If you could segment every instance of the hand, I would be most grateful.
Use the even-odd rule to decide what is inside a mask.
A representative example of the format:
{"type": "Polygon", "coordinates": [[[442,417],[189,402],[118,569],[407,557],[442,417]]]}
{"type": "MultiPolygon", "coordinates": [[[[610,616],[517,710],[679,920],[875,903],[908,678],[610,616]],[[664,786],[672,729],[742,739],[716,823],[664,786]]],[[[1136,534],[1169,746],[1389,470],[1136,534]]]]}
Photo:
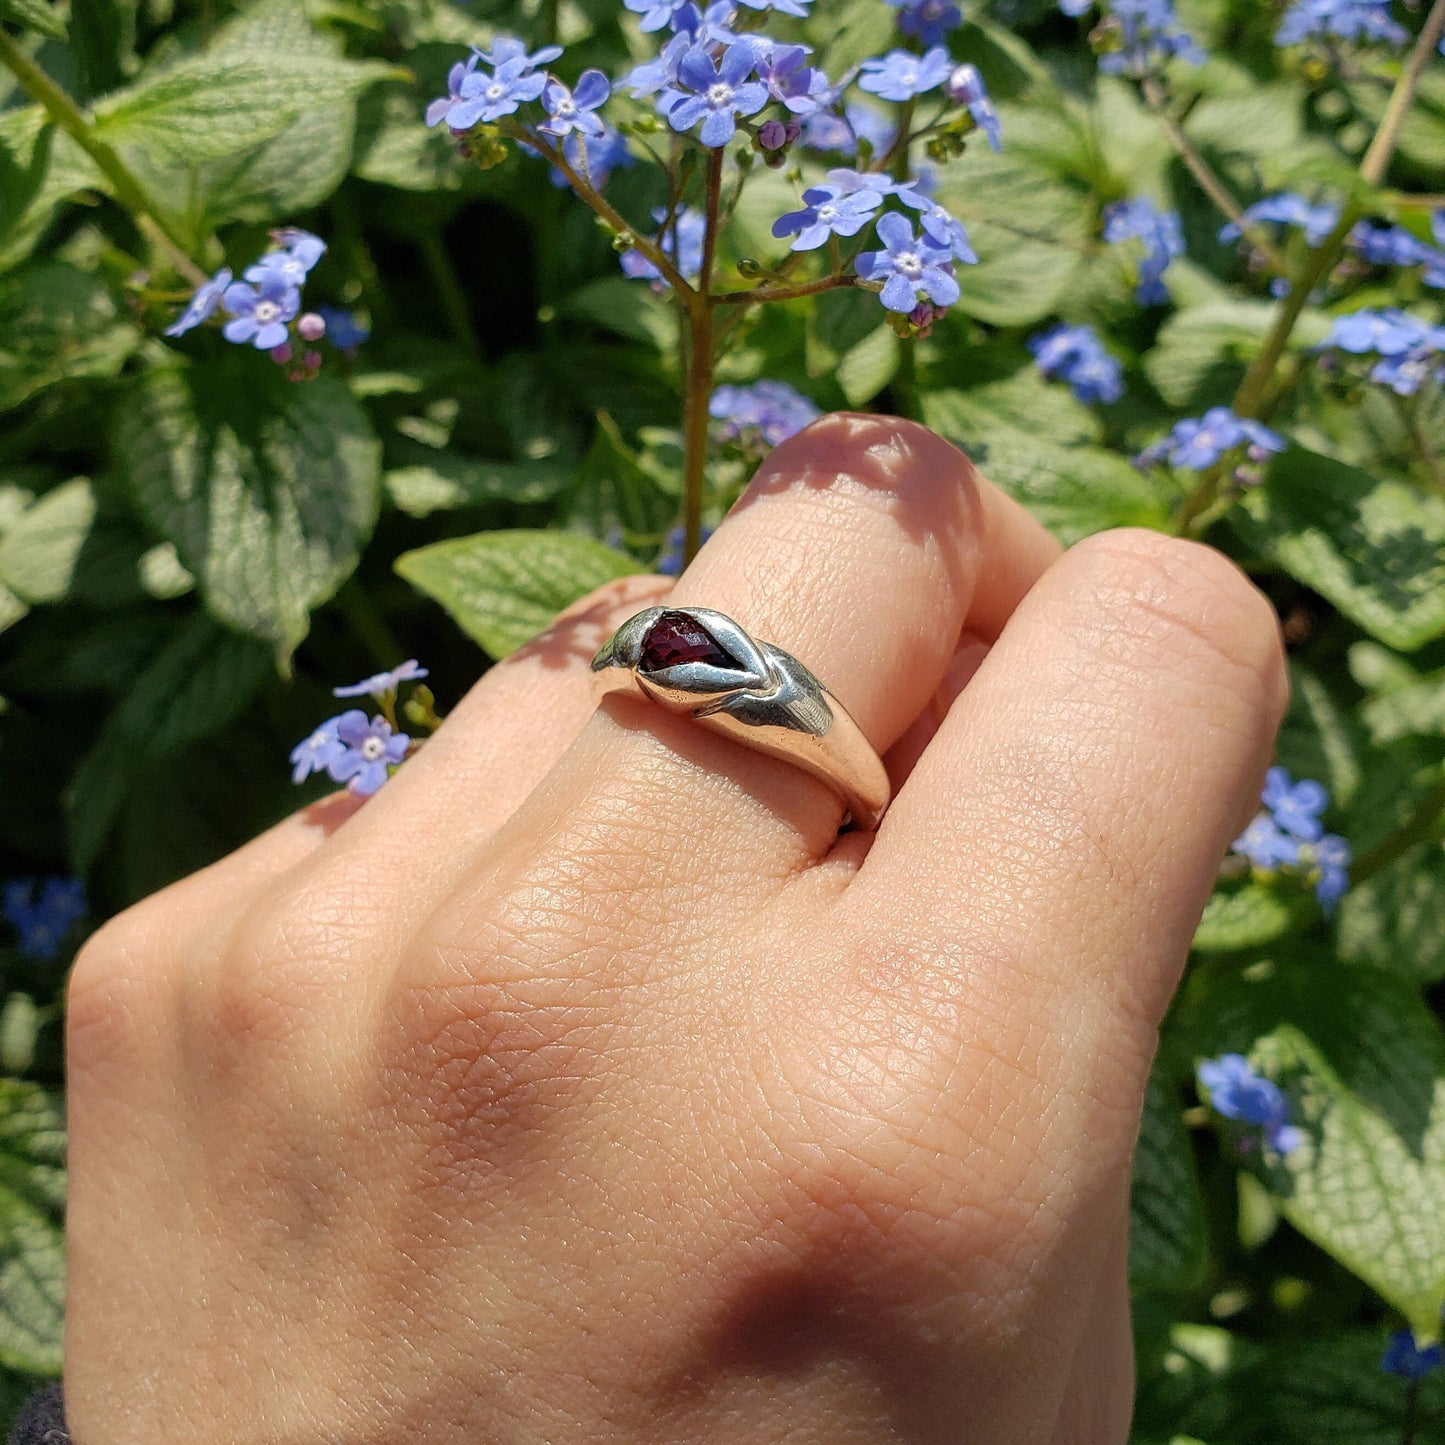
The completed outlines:
{"type": "Polygon", "coordinates": [[[593,594],[529,649],[488,672],[433,741],[360,810],[342,799],[311,809],[107,925],[77,962],[69,997],[71,1160],[66,1394],[77,1445],[190,1442],[861,1442],[1122,1443],[1132,1394],[1125,1269],[1129,1161],[1155,1035],[1225,846],[1252,810],[1286,692],[1274,613],[1218,553],[1142,531],[1098,535],[1061,556],[1043,531],[932,433],[893,419],[838,415],[780,446],[671,596],[718,609],[802,659],[846,705],[891,766],[897,796],[878,834],[837,834],[842,804],[807,774],[632,698],[590,702],[586,662],[617,623],[668,594],[665,578],[633,579],[593,594]]]}

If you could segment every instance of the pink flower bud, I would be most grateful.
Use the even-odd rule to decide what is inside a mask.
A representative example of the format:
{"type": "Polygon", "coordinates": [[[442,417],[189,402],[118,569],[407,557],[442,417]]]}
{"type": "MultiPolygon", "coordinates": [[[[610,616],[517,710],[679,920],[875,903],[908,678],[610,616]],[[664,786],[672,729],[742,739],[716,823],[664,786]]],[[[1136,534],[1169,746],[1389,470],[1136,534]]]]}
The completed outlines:
{"type": "Polygon", "coordinates": [[[319,340],[325,333],[326,327],[324,319],[318,314],[313,312],[307,312],[300,317],[297,323],[297,331],[302,339],[309,342],[319,340]]]}
{"type": "Polygon", "coordinates": [[[293,355],[293,348],[288,341],[272,349],[269,354],[272,360],[281,365],[289,363],[293,355]]]}
{"type": "Polygon", "coordinates": [[[759,129],[757,135],[758,144],[766,151],[777,151],[788,143],[787,127],[778,119],[769,119],[759,129]]]}

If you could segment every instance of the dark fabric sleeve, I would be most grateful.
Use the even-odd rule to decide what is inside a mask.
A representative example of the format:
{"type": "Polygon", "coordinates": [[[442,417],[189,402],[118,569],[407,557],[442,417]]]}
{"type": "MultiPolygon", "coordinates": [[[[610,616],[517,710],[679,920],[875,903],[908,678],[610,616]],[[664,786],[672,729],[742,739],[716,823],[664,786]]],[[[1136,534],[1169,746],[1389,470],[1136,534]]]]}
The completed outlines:
{"type": "Polygon", "coordinates": [[[14,1419],[8,1439],[8,1445],[71,1445],[71,1438],[65,1422],[62,1384],[57,1382],[40,1389],[26,1401],[14,1419]]]}

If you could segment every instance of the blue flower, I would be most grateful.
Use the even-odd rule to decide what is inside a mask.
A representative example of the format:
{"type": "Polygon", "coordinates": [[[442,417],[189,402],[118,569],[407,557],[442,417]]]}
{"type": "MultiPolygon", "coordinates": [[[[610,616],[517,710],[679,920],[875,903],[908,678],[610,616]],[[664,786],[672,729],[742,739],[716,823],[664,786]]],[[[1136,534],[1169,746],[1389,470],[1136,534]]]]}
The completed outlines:
{"type": "Polygon", "coordinates": [[[317,311],[326,325],[325,336],[340,351],[352,351],[370,339],[371,329],[361,321],[360,314],[343,308],[322,305],[317,311]]]}
{"type": "Polygon", "coordinates": [[[966,264],[976,264],[978,259],[969,242],[965,228],[950,212],[919,189],[921,182],[915,179],[907,183],[893,187],[893,194],[906,205],[921,212],[920,226],[926,240],[950,253],[954,260],[966,264]]]}
{"type": "Polygon", "coordinates": [[[1368,221],[1361,221],[1349,232],[1348,245],[1371,265],[1385,265],[1408,266],[1422,263],[1432,258],[1434,253],[1432,248],[1401,226],[1380,226],[1368,221]]]}
{"type": "Polygon", "coordinates": [[[813,0],[739,0],[750,9],[769,9],[798,18],[806,18],[809,13],[807,5],[811,4],[813,0]]]}
{"type": "Polygon", "coordinates": [[[1380,1366],[1383,1371],[1410,1382],[1419,1381],[1439,1367],[1445,1359],[1440,1343],[1420,1347],[1410,1329],[1403,1329],[1394,1333],[1381,1357],[1380,1366]]]}
{"type": "Polygon", "coordinates": [[[1407,30],[1390,16],[1388,0],[1295,0],[1284,17],[1275,35],[1275,44],[1282,46],[1297,44],[1311,37],[1328,36],[1346,40],[1378,40],[1393,44],[1402,44],[1409,38],[1407,30]]]}
{"type": "MultiPolygon", "coordinates": [[[[1319,246],[1334,228],[1339,218],[1339,207],[1328,204],[1312,204],[1296,193],[1282,192],[1259,201],[1244,210],[1242,216],[1245,223],[1269,222],[1295,226],[1304,232],[1306,244],[1312,248],[1319,246]]],[[[1219,238],[1223,243],[1240,239],[1242,231],[1238,224],[1231,222],[1220,229],[1219,238]]]]}
{"type": "Polygon", "coordinates": [[[862,189],[846,195],[833,185],[810,187],[803,194],[804,208],[782,215],[771,227],[774,237],[796,236],[790,250],[803,251],[816,249],[833,236],[851,237],[865,226],[884,198],[880,192],[862,189]]]}
{"type": "Polygon", "coordinates": [[[1165,457],[1175,468],[1200,471],[1212,466],[1225,454],[1248,444],[1253,453],[1281,452],[1286,444],[1281,437],[1253,419],[1236,417],[1227,407],[1220,406],[1208,409],[1202,418],[1182,420],[1175,425],[1169,436],[1140,454],[1139,463],[1147,466],[1165,457]]]}
{"type": "Polygon", "coordinates": [[[545,46],[529,55],[523,42],[515,37],[502,35],[495,38],[489,51],[476,51],[480,58],[495,68],[513,62],[520,62],[525,70],[530,71],[561,57],[564,49],[559,45],[545,46]]]}
{"type": "Polygon", "coordinates": [[[340,759],[345,749],[337,734],[338,717],[332,717],[323,722],[304,740],[296,745],[288,757],[292,767],[292,784],[299,784],[312,774],[327,770],[332,763],[340,759]]]}
{"type": "Polygon", "coordinates": [[[1321,345],[1357,354],[1376,353],[1382,358],[1369,373],[1373,381],[1388,386],[1399,395],[1412,395],[1429,379],[1445,380],[1445,367],[1440,358],[1445,349],[1445,327],[1429,325],[1397,309],[1378,311],[1363,309],[1334,319],[1330,333],[1321,345]]]}
{"type": "Polygon", "coordinates": [[[1328,805],[1328,793],[1322,784],[1312,779],[1302,779],[1298,783],[1292,782],[1289,772],[1282,767],[1273,766],[1267,772],[1261,800],[1279,826],[1292,837],[1304,842],[1315,842],[1323,837],[1324,829],[1320,816],[1328,805]]]}
{"type": "Polygon", "coordinates": [[[717,429],[720,440],[774,447],[803,429],[820,415],[819,408],[809,399],[785,383],[765,380],[744,386],[723,385],[716,388],[709,401],[709,415],[724,424],[717,429]]]}
{"type": "Polygon", "coordinates": [[[539,57],[525,55],[519,41],[505,40],[494,43],[493,56],[505,56],[490,74],[475,68],[477,55],[464,66],[454,66],[449,77],[449,96],[432,102],[426,114],[427,125],[433,126],[444,121],[453,132],[465,132],[479,123],[489,123],[516,111],[522,103],[538,99],[544,88],[547,78],[532,71],[539,57]]]}
{"type": "Polygon", "coordinates": [[[946,48],[938,45],[920,56],[898,48],[883,57],[864,60],[861,66],[860,88],[888,100],[902,102],[919,96],[944,84],[954,67],[946,48]]]}
{"type": "MultiPolygon", "coordinates": [[[[663,549],[654,565],[654,571],[660,574],[670,576],[679,576],[682,570],[685,535],[684,528],[680,525],[671,529],[666,537],[663,549]]],[[[715,529],[703,526],[700,535],[700,545],[706,542],[715,529]]]]}
{"type": "Polygon", "coordinates": [[[1288,1101],[1277,1085],[1257,1073],[1242,1055],[1230,1053],[1198,1064],[1197,1075],[1200,1085],[1208,1091],[1210,1106],[1223,1117],[1261,1128],[1268,1145],[1280,1155],[1288,1155],[1304,1141],[1301,1132],[1289,1124],[1288,1101]]]}
{"type": "Polygon", "coordinates": [[[978,128],[982,130],[992,149],[997,153],[1001,147],[1001,123],[988,94],[981,75],[977,68],[970,64],[962,64],[952,70],[945,83],[945,93],[952,104],[965,106],[978,128]]]}
{"type": "Polygon", "coordinates": [[[574,130],[588,137],[600,139],[604,132],[603,122],[593,113],[610,97],[610,85],[605,75],[598,69],[584,71],[573,91],[552,77],[545,80],[541,101],[550,119],[538,126],[538,130],[560,138],[570,135],[574,130]]]}
{"type": "Polygon", "coordinates": [[[673,130],[686,131],[703,120],[700,138],[705,147],[716,148],[726,145],[735,134],[737,117],[752,116],[768,102],[767,86],[750,78],[756,66],[756,54],[751,45],[740,42],[725,49],[718,64],[703,47],[695,47],[684,55],[678,67],[677,84],[684,93],[667,108],[666,117],[673,130]]]}
{"type": "Polygon", "coordinates": [[[953,0],[886,0],[892,7],[899,10],[898,27],[903,34],[916,38],[925,46],[933,46],[943,41],[947,32],[962,24],[962,11],[953,0]]]}
{"type": "Polygon", "coordinates": [[[1107,243],[1117,244],[1136,239],[1143,243],[1143,254],[1140,262],[1136,298],[1140,304],[1161,304],[1169,299],[1161,280],[1172,259],[1184,253],[1182,226],[1178,213],[1161,211],[1144,197],[1111,205],[1104,215],[1104,238],[1107,243]]]}
{"type": "MultiPolygon", "coordinates": [[[[1155,71],[1172,58],[1178,57],[1196,64],[1203,62],[1207,55],[1181,28],[1171,0],[1103,0],[1103,20],[1096,35],[1102,42],[1099,68],[1106,74],[1125,74],[1141,77],[1155,71]]],[[[1082,16],[1091,6],[1094,0],[1059,0],[1059,10],[1071,17],[1082,16]]]]}
{"type": "Polygon", "coordinates": [[[1294,867],[1299,862],[1300,843],[1284,833],[1272,817],[1266,813],[1260,813],[1250,823],[1243,834],[1231,844],[1231,851],[1248,859],[1255,868],[1267,873],[1279,868],[1294,867]]]}
{"type": "Polygon", "coordinates": [[[1092,327],[1060,325],[1031,338],[1027,344],[1036,358],[1039,369],[1044,376],[1062,379],[1069,384],[1078,400],[1086,404],[1116,402],[1123,393],[1122,368],[1119,362],[1106,351],[1092,327]]]}
{"type": "Polygon", "coordinates": [[[47,962],[57,959],[69,931],[87,912],[85,887],[81,879],[52,877],[41,882],[34,878],[12,881],[6,884],[0,899],[0,912],[18,933],[17,947],[22,957],[47,962]]]}
{"type": "Polygon", "coordinates": [[[179,337],[211,317],[220,305],[223,294],[232,281],[231,269],[223,267],[198,287],[180,317],[164,331],[165,336],[179,337]]]}
{"type": "Polygon", "coordinates": [[[883,281],[881,301],[888,310],[903,313],[911,312],[923,298],[944,309],[959,298],[960,288],[951,271],[953,257],[951,252],[937,245],[925,234],[916,238],[906,218],[891,211],[878,220],[876,230],[886,249],[860,254],[855,261],[856,273],[865,280],[883,281]]]}
{"type": "Polygon", "coordinates": [[[669,40],[655,59],[635,66],[621,82],[635,98],[645,98],[664,91],[672,92],[673,102],[682,95],[677,89],[678,70],[682,59],[692,47],[693,42],[686,34],[677,34],[669,40]]]}
{"type": "MultiPolygon", "coordinates": [[[[585,146],[577,133],[569,134],[562,143],[562,152],[573,169],[587,179],[595,190],[604,190],[613,170],[632,166],[635,162],[626,140],[619,132],[604,125],[600,137],[587,141],[585,146]]],[[[570,186],[570,182],[561,170],[555,167],[549,172],[552,185],[562,188],[570,186]]]]}
{"type": "Polygon", "coordinates": [[[800,45],[772,47],[757,62],[757,75],[772,97],[784,105],[791,113],[801,116],[811,115],[831,89],[826,73],[805,64],[809,49],[800,45]]]}
{"type": "MultiPolygon", "coordinates": [[[[700,274],[706,223],[706,217],[696,209],[684,207],[677,214],[673,223],[662,236],[658,244],[663,253],[668,256],[685,279],[693,280],[700,274]]],[[[648,279],[663,284],[660,272],[639,250],[630,249],[621,255],[620,264],[625,276],[636,279],[648,279]]],[[[659,207],[652,212],[654,220],[661,224],[666,222],[668,212],[659,207]]]]}
{"type": "Polygon", "coordinates": [[[644,32],[653,32],[670,26],[676,14],[689,6],[691,0],[624,0],[624,4],[627,9],[640,16],[639,28],[644,32]]]}
{"type": "Polygon", "coordinates": [[[1348,867],[1352,859],[1352,851],[1347,840],[1337,835],[1326,834],[1315,842],[1300,845],[1299,864],[1315,875],[1315,891],[1317,900],[1326,914],[1330,914],[1349,887],[1348,867]]]}
{"type": "Polygon", "coordinates": [[[287,323],[295,317],[300,307],[300,292],[272,274],[257,287],[243,281],[232,283],[224,293],[222,303],[227,313],[233,317],[222,328],[225,339],[238,344],[250,342],[257,350],[270,350],[284,344],[288,338],[287,323]]]}
{"type": "Polygon", "coordinates": [[[405,759],[411,740],[407,734],[393,732],[389,723],[379,715],[370,719],[359,709],[351,709],[333,720],[341,751],[324,764],[334,781],[347,783],[350,792],[363,797],[372,795],[387,781],[390,767],[397,766],[405,759]]]}
{"type": "Polygon", "coordinates": [[[267,253],[243,273],[246,281],[262,286],[273,280],[299,290],[327,248],[325,242],[309,232],[289,228],[274,234],[283,247],[267,253]]]}
{"type": "Polygon", "coordinates": [[[428,670],[420,665],[416,659],[409,659],[393,669],[373,675],[355,684],[333,688],[333,695],[340,698],[371,696],[379,699],[396,690],[402,682],[421,680],[429,675],[428,670]]]}

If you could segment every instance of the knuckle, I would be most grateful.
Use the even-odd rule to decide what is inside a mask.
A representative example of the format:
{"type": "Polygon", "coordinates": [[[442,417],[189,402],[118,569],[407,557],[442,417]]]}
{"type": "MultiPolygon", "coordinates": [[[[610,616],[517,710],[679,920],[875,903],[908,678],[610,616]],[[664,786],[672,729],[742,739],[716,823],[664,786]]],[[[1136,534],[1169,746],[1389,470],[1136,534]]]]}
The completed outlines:
{"type": "Polygon", "coordinates": [[[1284,652],[1278,621],[1272,605],[1232,562],[1211,547],[1144,529],[1121,529],[1095,535],[1075,545],[1070,564],[1093,573],[1094,623],[1144,651],[1144,659],[1194,671],[1203,660],[1210,687],[1224,683],[1263,701],[1267,707],[1283,710],[1285,682],[1284,652]]]}
{"type": "Polygon", "coordinates": [[[73,1075],[118,1064],[122,1072],[145,1053],[169,1004],[172,944],[168,922],[152,904],[140,904],[108,921],[85,943],[72,966],[66,988],[66,1024],[68,1067],[73,1075]]]}

